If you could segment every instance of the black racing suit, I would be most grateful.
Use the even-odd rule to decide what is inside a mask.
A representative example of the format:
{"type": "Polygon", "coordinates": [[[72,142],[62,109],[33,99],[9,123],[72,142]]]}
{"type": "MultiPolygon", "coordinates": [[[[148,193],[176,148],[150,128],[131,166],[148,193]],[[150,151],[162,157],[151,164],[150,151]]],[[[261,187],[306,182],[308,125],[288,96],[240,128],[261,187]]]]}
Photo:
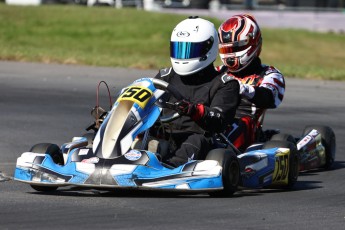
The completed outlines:
{"type": "MultiPolygon", "coordinates": [[[[175,121],[171,122],[170,127],[165,130],[175,143],[176,149],[172,151],[172,155],[167,157],[168,163],[177,166],[185,163],[190,160],[195,160],[204,159],[206,155],[212,148],[211,137],[215,133],[224,131],[228,124],[231,124],[235,115],[237,106],[239,102],[239,85],[237,81],[229,78],[227,74],[221,75],[217,72],[212,64],[199,72],[188,76],[181,76],[174,72],[172,68],[161,69],[155,78],[163,80],[174,86],[178,89],[185,99],[195,104],[202,105],[201,118],[195,121],[189,116],[182,116],[175,121]]],[[[171,114],[176,112],[169,109],[163,108],[163,115],[171,114]]],[[[178,102],[176,98],[169,96],[168,102],[173,103],[178,102]]]]}

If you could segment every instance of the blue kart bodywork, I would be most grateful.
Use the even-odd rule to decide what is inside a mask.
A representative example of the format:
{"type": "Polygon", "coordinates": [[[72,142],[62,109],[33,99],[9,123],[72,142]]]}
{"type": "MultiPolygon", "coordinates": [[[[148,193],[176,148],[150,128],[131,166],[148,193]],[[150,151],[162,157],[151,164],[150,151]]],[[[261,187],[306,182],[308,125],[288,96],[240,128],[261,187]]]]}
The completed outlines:
{"type": "MultiPolygon", "coordinates": [[[[18,159],[14,177],[16,180],[33,184],[51,186],[65,186],[70,185],[88,187],[99,187],[155,189],[173,189],[193,191],[198,191],[219,190],[223,189],[222,174],[222,169],[218,162],[209,160],[203,161],[191,161],[176,168],[170,168],[163,166],[154,153],[142,150],[132,150],[122,156],[112,159],[102,159],[94,156],[91,148],[82,148],[72,150],[65,165],[56,165],[50,155],[44,154],[38,154],[29,152],[25,153],[18,159]],[[33,159],[30,164],[27,159],[33,159]],[[83,152],[81,157],[79,152],[83,152]]],[[[249,188],[258,188],[268,186],[274,184],[282,184],[287,183],[288,165],[288,157],[277,156],[278,148],[273,149],[252,151],[238,156],[242,170],[241,175],[242,186],[249,188]],[[250,164],[245,159],[257,159],[257,162],[250,164]],[[274,172],[279,170],[280,174],[274,172]],[[247,170],[249,166],[252,170],[247,170]]]]}
{"type": "MultiPolygon", "coordinates": [[[[54,186],[64,186],[71,185],[76,186],[106,188],[131,188],[154,189],[185,189],[190,191],[222,189],[221,167],[215,162],[204,162],[193,161],[176,168],[170,168],[164,167],[153,153],[146,151],[131,150],[125,155],[112,159],[102,159],[92,156],[92,149],[74,149],[70,154],[66,164],[62,166],[56,164],[50,156],[45,154],[35,156],[34,162],[31,167],[21,167],[19,160],[14,175],[15,179],[21,181],[39,185],[42,184],[54,186]],[[86,154],[81,157],[77,155],[81,151],[90,151],[86,154]],[[73,161],[74,158],[79,161],[73,161]]],[[[24,153],[22,157],[27,158],[31,153],[24,153]]]]}
{"type": "MultiPolygon", "coordinates": [[[[137,136],[152,127],[159,117],[161,109],[156,103],[164,91],[156,88],[152,79],[143,78],[124,88],[94,137],[92,146],[88,145],[88,140],[84,137],[77,137],[71,142],[62,145],[59,152],[64,155],[64,161],[59,163],[55,162],[53,154],[47,151],[39,152],[32,151],[23,153],[17,160],[14,176],[15,180],[29,184],[38,190],[46,190],[43,188],[56,188],[62,186],[74,186],[94,188],[121,189],[142,189],[199,192],[221,191],[225,188],[224,179],[229,170],[225,170],[226,164],[218,160],[205,158],[206,160],[190,161],[176,168],[170,167],[159,161],[155,153],[145,150],[134,149],[132,144],[137,136]]],[[[250,188],[259,188],[271,185],[288,185],[289,179],[290,149],[277,147],[268,149],[250,151],[237,156],[236,161],[239,166],[238,181],[238,185],[250,188]]]]}

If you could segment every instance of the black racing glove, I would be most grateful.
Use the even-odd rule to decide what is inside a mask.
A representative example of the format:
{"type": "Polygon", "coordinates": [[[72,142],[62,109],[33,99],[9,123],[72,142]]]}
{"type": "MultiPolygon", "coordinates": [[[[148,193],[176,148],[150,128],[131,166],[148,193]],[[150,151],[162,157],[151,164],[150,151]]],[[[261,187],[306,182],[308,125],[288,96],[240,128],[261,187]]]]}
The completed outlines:
{"type": "Polygon", "coordinates": [[[191,116],[195,111],[195,104],[188,101],[184,99],[180,101],[174,103],[175,110],[182,116],[184,115],[187,116],[191,116]]]}
{"type": "Polygon", "coordinates": [[[195,104],[191,102],[184,99],[180,101],[174,103],[175,110],[182,116],[187,116],[191,117],[194,121],[198,121],[199,120],[203,117],[204,113],[205,110],[203,105],[201,104],[195,104]]]}

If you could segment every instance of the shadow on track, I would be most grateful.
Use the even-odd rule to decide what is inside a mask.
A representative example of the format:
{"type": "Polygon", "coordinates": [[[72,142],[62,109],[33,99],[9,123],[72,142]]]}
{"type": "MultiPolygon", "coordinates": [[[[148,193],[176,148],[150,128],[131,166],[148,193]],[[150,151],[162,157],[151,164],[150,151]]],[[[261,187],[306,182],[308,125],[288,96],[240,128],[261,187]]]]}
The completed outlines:
{"type": "Polygon", "coordinates": [[[338,170],[343,169],[345,168],[345,161],[335,161],[332,166],[331,169],[328,169],[326,170],[322,168],[316,169],[300,172],[299,177],[307,176],[311,176],[318,175],[321,173],[327,172],[334,171],[338,170]]]}
{"type": "Polygon", "coordinates": [[[323,182],[319,181],[297,181],[293,188],[289,189],[264,188],[260,189],[252,189],[242,188],[237,191],[233,196],[229,197],[214,197],[210,196],[206,193],[197,193],[193,192],[189,193],[162,191],[159,192],[155,191],[139,190],[135,189],[125,190],[111,190],[113,191],[105,190],[87,189],[75,187],[69,188],[62,188],[58,190],[51,192],[38,192],[34,191],[29,193],[40,195],[67,196],[77,197],[75,196],[84,197],[122,197],[145,198],[206,198],[231,198],[229,199],[240,198],[250,196],[259,196],[270,193],[281,193],[315,189],[321,188],[321,186],[317,185],[323,182]]]}

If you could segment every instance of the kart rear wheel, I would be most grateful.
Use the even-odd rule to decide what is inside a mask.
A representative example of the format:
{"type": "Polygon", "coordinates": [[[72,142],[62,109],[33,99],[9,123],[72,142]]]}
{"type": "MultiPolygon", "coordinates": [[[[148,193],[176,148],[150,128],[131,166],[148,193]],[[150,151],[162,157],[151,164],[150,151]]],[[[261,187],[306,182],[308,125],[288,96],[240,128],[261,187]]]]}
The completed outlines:
{"type": "Polygon", "coordinates": [[[269,140],[272,140],[287,141],[294,143],[296,145],[297,143],[295,139],[292,135],[284,133],[280,133],[273,135],[271,139],[269,140]]]}
{"type": "MultiPolygon", "coordinates": [[[[33,146],[30,150],[30,152],[41,153],[47,154],[50,155],[54,162],[55,163],[61,165],[62,165],[64,164],[64,160],[63,155],[60,149],[56,144],[46,143],[41,143],[33,146]]],[[[59,187],[57,186],[46,186],[30,185],[34,190],[39,191],[45,192],[54,191],[59,187]]]]}
{"type": "Polygon", "coordinates": [[[336,145],[336,139],[334,131],[329,127],[328,126],[316,125],[308,125],[310,126],[306,126],[303,132],[303,136],[309,133],[311,130],[316,129],[321,135],[321,141],[323,146],[325,147],[326,161],[325,165],[323,167],[328,170],[331,169],[335,159],[336,145]]]}
{"type": "Polygon", "coordinates": [[[237,190],[237,188],[240,182],[240,167],[239,162],[236,155],[232,150],[226,149],[214,149],[209,152],[206,158],[206,160],[214,160],[216,161],[223,167],[222,172],[223,190],[209,193],[211,197],[212,196],[221,197],[232,196],[237,190]]]}
{"type": "Polygon", "coordinates": [[[263,149],[267,149],[279,147],[280,148],[289,148],[290,150],[289,164],[288,183],[287,185],[282,186],[282,188],[287,189],[291,189],[296,182],[298,178],[299,173],[299,169],[300,159],[297,148],[295,144],[289,141],[277,140],[271,140],[273,141],[269,141],[264,144],[263,149]]]}

